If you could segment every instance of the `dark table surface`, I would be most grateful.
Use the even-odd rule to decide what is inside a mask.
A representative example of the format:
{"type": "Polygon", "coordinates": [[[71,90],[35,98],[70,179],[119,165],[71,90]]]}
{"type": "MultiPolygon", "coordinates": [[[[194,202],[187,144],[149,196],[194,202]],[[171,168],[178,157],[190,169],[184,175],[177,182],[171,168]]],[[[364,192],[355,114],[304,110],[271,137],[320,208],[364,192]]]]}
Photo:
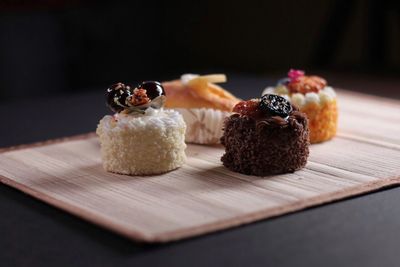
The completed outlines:
{"type": "MultiPolygon", "coordinates": [[[[5,185],[0,185],[0,266],[196,266],[289,266],[400,266],[400,188],[389,189],[297,212],[283,216],[220,232],[168,244],[154,245],[139,244],[107,231],[50,206],[5,185]]],[[[94,130],[98,121],[107,111],[103,104],[103,89],[78,94],[63,96],[53,96],[22,100],[0,104],[0,114],[2,114],[0,147],[8,146],[89,132],[94,130]]],[[[236,76],[230,84],[231,90],[239,96],[245,98],[257,95],[259,91],[249,88],[264,88],[266,80],[248,76],[242,77],[236,76]]]]}

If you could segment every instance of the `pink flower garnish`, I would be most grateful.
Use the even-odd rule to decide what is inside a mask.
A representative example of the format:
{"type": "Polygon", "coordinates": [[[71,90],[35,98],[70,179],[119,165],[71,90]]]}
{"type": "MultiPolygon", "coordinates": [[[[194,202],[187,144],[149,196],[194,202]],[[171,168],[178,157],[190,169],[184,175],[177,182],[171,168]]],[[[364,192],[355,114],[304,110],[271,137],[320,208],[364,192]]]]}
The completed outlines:
{"type": "Polygon", "coordinates": [[[290,78],[291,82],[297,82],[300,77],[304,76],[305,72],[301,70],[290,69],[288,73],[288,77],[290,78]]]}

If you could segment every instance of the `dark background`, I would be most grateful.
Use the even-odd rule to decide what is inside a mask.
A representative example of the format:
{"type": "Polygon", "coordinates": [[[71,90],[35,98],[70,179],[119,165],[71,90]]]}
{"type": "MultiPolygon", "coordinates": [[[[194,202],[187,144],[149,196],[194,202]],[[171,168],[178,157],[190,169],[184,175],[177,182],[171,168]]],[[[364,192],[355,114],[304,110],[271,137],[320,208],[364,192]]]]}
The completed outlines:
{"type": "MultiPolygon", "coordinates": [[[[326,77],[333,86],[387,96],[400,98],[400,9],[397,1],[374,0],[344,1],[220,1],[134,1],[130,2],[116,1],[0,1],[0,112],[1,116],[0,147],[15,145],[93,131],[98,120],[107,112],[102,93],[108,85],[117,81],[133,82],[150,79],[158,80],[173,79],[186,72],[225,72],[230,80],[225,86],[240,97],[247,98],[260,93],[262,87],[285,75],[289,68],[300,68],[326,77]]],[[[399,266],[400,228],[400,191],[399,187],[338,202],[220,232],[178,242],[153,246],[135,243],[43,203],[5,185],[0,185],[0,266],[298,266],[399,266]]]]}
{"type": "MultiPolygon", "coordinates": [[[[326,76],[332,84],[362,91],[363,87],[353,82],[368,79],[395,81],[400,74],[400,5],[398,1],[379,0],[319,1],[291,1],[287,0],[273,1],[152,1],[0,1],[0,103],[13,98],[62,94],[87,90],[102,90],[116,81],[133,82],[144,80],[164,80],[179,77],[181,73],[193,72],[206,73],[213,72],[236,73],[278,78],[284,76],[289,68],[298,68],[326,76]]],[[[263,88],[244,88],[258,93],[263,88]]],[[[397,88],[386,88],[390,95],[397,88]]]]}

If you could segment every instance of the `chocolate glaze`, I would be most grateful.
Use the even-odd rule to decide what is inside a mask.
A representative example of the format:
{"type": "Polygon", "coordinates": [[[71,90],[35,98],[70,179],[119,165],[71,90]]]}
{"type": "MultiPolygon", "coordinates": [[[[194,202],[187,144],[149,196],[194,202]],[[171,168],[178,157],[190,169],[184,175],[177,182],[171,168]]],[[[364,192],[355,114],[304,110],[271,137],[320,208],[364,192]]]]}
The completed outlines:
{"type": "Polygon", "coordinates": [[[308,122],[306,116],[293,106],[293,110],[287,119],[277,116],[267,116],[259,119],[239,114],[233,114],[225,120],[224,129],[224,133],[221,138],[221,142],[225,147],[225,153],[221,159],[224,166],[233,171],[245,174],[261,176],[291,172],[298,170],[305,166],[309,153],[309,137],[308,122]]]}

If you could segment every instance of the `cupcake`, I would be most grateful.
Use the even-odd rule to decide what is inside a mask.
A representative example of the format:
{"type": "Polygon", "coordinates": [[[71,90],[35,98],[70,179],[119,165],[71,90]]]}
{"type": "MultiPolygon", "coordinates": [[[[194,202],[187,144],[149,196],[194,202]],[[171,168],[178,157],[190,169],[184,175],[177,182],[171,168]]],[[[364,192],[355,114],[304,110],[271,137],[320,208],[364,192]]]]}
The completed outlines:
{"type": "Polygon", "coordinates": [[[221,83],[226,81],[226,76],[222,74],[207,75],[201,76],[193,74],[186,74],[181,76],[181,79],[167,82],[162,82],[168,96],[166,103],[166,108],[170,108],[176,110],[181,113],[187,125],[186,137],[186,142],[190,143],[205,144],[218,144],[222,134],[222,128],[224,119],[231,114],[232,109],[240,100],[224,89],[214,83],[221,83]]]}
{"type": "Polygon", "coordinates": [[[145,175],[160,174],[173,170],[182,166],[186,160],[185,151],[186,145],[184,140],[186,125],[181,115],[177,111],[163,109],[166,97],[165,92],[161,84],[157,82],[150,81],[142,83],[135,88],[132,88],[122,83],[118,83],[113,85],[107,89],[107,104],[115,114],[105,116],[101,119],[96,132],[99,137],[101,146],[101,156],[104,169],[111,172],[130,175],[145,175]]]}
{"type": "Polygon", "coordinates": [[[286,99],[277,95],[267,94],[258,99],[252,99],[248,101],[239,102],[233,109],[235,113],[226,119],[224,126],[224,130],[221,142],[225,148],[225,152],[221,159],[224,166],[233,171],[249,175],[263,176],[284,173],[293,172],[302,168],[306,165],[309,152],[309,135],[308,122],[305,114],[301,112],[286,99]]]}
{"type": "Polygon", "coordinates": [[[327,85],[326,79],[316,76],[306,76],[304,72],[299,70],[290,70],[288,74],[288,78],[281,79],[275,87],[269,87],[264,90],[262,94],[277,94],[286,98],[299,107],[300,111],[305,112],[309,120],[310,136],[310,143],[317,143],[326,141],[336,136],[338,116],[336,94],[333,88],[327,85]]]}

